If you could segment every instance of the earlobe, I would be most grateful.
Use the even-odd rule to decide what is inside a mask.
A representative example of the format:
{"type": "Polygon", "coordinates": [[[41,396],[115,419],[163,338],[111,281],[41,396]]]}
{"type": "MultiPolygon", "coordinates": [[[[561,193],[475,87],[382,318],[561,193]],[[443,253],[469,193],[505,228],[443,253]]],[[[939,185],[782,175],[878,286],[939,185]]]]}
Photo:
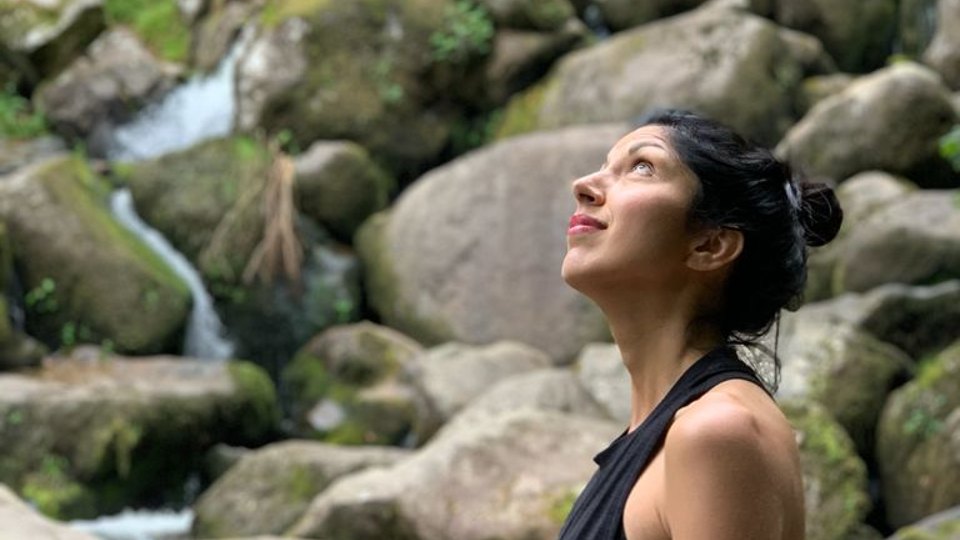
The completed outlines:
{"type": "Polygon", "coordinates": [[[714,228],[702,232],[697,238],[688,257],[687,264],[692,269],[700,271],[710,271],[718,269],[730,264],[739,256],[743,248],[743,235],[741,231],[728,228],[714,228]]]}

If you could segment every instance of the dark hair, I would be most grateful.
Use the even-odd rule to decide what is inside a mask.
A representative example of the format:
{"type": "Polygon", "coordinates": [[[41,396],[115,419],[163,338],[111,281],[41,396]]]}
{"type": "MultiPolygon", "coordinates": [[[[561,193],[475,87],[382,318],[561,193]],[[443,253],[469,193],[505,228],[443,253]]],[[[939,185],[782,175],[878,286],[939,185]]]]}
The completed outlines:
{"type": "MultiPolygon", "coordinates": [[[[745,238],[743,248],[728,279],[718,312],[710,314],[710,322],[717,325],[729,344],[752,345],[768,331],[782,308],[796,309],[801,301],[806,279],[807,246],[821,246],[836,237],[842,221],[842,211],[831,187],[826,184],[802,180],[795,176],[789,164],[779,160],[766,148],[751,143],[723,124],[687,111],[658,110],[637,119],[637,125],[657,125],[667,128],[668,136],[683,163],[696,174],[700,185],[691,210],[691,219],[698,224],[740,230],[745,238]]],[[[777,369],[780,364],[773,354],[777,369]]]]}

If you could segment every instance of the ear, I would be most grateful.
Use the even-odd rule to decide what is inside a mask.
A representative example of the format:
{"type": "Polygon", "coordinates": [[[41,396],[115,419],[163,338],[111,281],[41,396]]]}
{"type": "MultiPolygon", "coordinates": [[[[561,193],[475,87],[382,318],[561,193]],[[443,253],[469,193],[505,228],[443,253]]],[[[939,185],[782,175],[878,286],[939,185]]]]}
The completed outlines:
{"type": "Polygon", "coordinates": [[[743,248],[743,235],[741,231],[727,228],[709,228],[698,232],[693,241],[686,263],[689,268],[699,271],[712,271],[730,264],[738,257],[743,248]]]}

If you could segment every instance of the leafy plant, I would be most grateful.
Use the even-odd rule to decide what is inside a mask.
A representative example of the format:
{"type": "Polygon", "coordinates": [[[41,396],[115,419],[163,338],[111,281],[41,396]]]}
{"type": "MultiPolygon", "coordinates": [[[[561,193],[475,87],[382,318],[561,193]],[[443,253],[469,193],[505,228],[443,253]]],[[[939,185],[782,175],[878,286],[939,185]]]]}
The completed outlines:
{"type": "Polygon", "coordinates": [[[494,26],[486,11],[480,6],[469,0],[458,0],[447,8],[444,19],[444,28],[436,31],[430,37],[430,43],[433,49],[433,56],[436,61],[442,62],[461,63],[472,57],[486,54],[490,51],[491,43],[494,33],[494,26]]]}
{"type": "Polygon", "coordinates": [[[56,291],[56,285],[54,280],[50,278],[44,278],[38,286],[26,293],[24,300],[27,308],[41,314],[55,312],[59,307],[58,302],[54,295],[56,291]]]}
{"type": "Polygon", "coordinates": [[[139,37],[140,36],[152,51],[165,59],[176,62],[186,61],[189,50],[190,35],[187,26],[182,22],[176,0],[105,0],[104,11],[109,25],[129,25],[139,37]]]}
{"type": "Polygon", "coordinates": [[[960,124],[957,124],[947,133],[939,139],[939,145],[940,155],[949,161],[952,167],[955,171],[960,172],[960,124]]]}
{"type": "Polygon", "coordinates": [[[36,137],[48,131],[46,121],[42,112],[33,108],[28,100],[17,93],[13,85],[9,83],[0,94],[0,137],[7,137],[15,139],[24,139],[36,137]]]}

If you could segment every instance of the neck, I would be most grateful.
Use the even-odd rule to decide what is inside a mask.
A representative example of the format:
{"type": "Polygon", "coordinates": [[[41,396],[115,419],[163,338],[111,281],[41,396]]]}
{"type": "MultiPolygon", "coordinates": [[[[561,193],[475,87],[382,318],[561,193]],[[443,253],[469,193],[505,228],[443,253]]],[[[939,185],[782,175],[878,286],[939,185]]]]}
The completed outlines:
{"type": "Polygon", "coordinates": [[[714,332],[691,332],[694,303],[688,294],[677,295],[676,291],[666,294],[647,291],[626,298],[622,289],[605,301],[597,302],[606,315],[611,331],[631,380],[631,412],[630,430],[637,428],[662,399],[684,371],[710,350],[721,344],[722,338],[714,332]]]}

